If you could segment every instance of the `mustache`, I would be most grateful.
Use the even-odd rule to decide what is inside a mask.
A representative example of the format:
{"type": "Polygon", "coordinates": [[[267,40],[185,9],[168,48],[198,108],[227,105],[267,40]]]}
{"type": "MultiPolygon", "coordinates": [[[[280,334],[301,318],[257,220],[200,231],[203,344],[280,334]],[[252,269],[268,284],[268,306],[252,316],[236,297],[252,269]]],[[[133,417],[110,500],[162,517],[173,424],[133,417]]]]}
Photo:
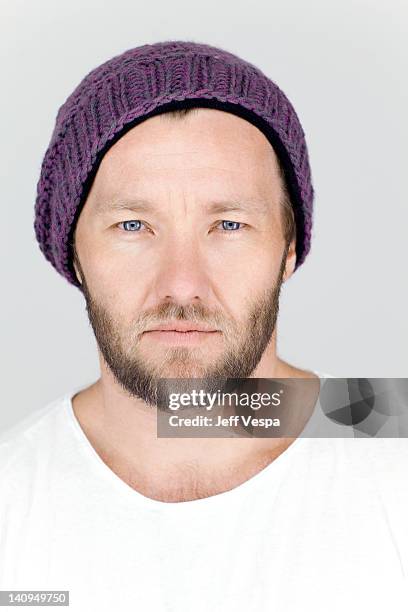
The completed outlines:
{"type": "Polygon", "coordinates": [[[177,322],[183,323],[187,322],[192,324],[206,326],[223,331],[227,326],[224,316],[218,313],[209,313],[206,307],[202,304],[190,304],[186,306],[180,305],[173,303],[165,303],[155,310],[154,313],[147,312],[139,317],[136,325],[139,334],[157,326],[177,322]]]}

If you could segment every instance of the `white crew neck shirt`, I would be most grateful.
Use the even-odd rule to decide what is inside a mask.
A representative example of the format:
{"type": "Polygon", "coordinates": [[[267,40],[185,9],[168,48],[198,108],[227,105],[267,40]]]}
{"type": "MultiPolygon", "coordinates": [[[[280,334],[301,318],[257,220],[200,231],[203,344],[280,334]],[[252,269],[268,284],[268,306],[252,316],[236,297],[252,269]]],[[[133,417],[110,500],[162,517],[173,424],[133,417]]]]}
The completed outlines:
{"type": "MultiPolygon", "coordinates": [[[[408,612],[408,440],[403,438],[298,438],[268,466],[234,489],[199,500],[169,503],[148,498],[125,483],[100,458],[83,431],[73,411],[71,398],[80,390],[79,386],[48,404],[0,438],[0,590],[69,590],[70,610],[77,612],[253,612],[341,612],[358,610],[408,612]]],[[[332,376],[316,371],[321,378],[332,376]]]]}

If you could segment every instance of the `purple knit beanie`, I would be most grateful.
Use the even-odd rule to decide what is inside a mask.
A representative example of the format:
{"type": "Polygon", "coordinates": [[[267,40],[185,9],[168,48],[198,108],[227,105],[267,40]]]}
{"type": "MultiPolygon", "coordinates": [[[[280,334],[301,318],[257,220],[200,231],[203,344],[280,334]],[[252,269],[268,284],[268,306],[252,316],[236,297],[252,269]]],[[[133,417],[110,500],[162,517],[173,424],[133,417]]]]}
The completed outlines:
{"type": "Polygon", "coordinates": [[[310,249],[313,205],[313,189],[307,149],[303,130],[294,108],[279,87],[252,64],[225,50],[206,44],[187,41],[165,41],[132,48],[114,57],[88,73],[59,109],[50,143],[45,153],[37,186],[34,227],[41,251],[54,268],[71,283],[81,289],[74,270],[72,244],[75,225],[103,156],[112,145],[131,128],[149,117],[173,109],[194,106],[214,108],[233,113],[249,121],[261,130],[271,143],[282,166],[296,221],[296,269],[301,265],[310,249]]]}

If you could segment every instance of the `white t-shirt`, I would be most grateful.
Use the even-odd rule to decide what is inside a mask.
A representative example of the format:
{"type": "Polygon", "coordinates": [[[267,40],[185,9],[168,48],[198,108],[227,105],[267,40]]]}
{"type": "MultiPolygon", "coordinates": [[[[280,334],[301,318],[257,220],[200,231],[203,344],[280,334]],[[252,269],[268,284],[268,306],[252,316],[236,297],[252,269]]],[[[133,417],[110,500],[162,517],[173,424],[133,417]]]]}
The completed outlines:
{"type": "Polygon", "coordinates": [[[229,491],[194,501],[168,503],[148,498],[127,485],[100,458],[85,435],[73,411],[71,399],[79,387],[48,404],[3,437],[0,447],[0,590],[69,590],[69,610],[85,612],[283,612],[408,611],[408,440],[403,438],[324,438],[298,437],[280,456],[249,480],[229,491]]]}

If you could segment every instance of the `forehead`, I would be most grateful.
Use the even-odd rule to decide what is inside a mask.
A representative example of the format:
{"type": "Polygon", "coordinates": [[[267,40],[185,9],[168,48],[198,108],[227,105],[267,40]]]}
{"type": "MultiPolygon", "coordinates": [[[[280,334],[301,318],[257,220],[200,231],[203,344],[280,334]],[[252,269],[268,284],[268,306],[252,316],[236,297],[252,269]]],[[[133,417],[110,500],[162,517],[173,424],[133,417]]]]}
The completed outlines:
{"type": "Polygon", "coordinates": [[[180,118],[168,117],[166,113],[149,118],[125,133],[107,152],[103,158],[96,174],[93,190],[111,198],[118,196],[134,199],[160,198],[163,192],[186,190],[213,201],[230,199],[239,196],[246,196],[247,200],[278,196],[280,192],[280,179],[276,154],[266,137],[260,130],[245,119],[224,111],[199,108],[193,114],[180,118]]]}
{"type": "Polygon", "coordinates": [[[114,167],[124,162],[137,162],[143,168],[184,167],[191,156],[191,165],[209,157],[216,162],[222,160],[226,167],[232,169],[237,160],[258,168],[260,163],[276,169],[277,163],[275,152],[264,134],[254,125],[242,118],[231,113],[214,109],[200,108],[194,109],[194,113],[181,118],[174,119],[166,113],[149,118],[125,133],[108,151],[104,157],[101,165],[114,167]]]}

